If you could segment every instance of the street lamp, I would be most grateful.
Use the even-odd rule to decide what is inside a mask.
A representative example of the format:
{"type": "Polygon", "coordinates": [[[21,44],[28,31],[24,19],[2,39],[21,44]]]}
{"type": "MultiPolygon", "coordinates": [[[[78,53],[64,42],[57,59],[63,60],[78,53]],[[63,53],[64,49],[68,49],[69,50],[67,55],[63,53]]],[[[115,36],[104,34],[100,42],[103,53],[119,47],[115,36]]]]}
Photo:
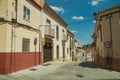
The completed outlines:
{"type": "Polygon", "coordinates": [[[98,16],[98,15],[95,11],[93,14],[95,20],[97,20],[98,16]]]}

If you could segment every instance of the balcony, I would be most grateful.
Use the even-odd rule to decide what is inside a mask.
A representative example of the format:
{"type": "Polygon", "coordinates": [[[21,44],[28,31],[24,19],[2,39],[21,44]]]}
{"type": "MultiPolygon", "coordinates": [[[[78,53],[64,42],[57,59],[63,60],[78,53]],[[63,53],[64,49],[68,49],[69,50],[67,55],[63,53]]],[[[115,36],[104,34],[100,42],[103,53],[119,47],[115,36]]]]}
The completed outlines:
{"type": "Polygon", "coordinates": [[[67,37],[64,33],[62,36],[62,40],[63,42],[67,42],[67,37]]]}
{"type": "Polygon", "coordinates": [[[16,12],[12,12],[12,22],[15,23],[17,22],[17,19],[16,12]]]}
{"type": "Polygon", "coordinates": [[[74,44],[72,43],[70,43],[71,50],[72,49],[74,48],[74,44]]]}
{"type": "Polygon", "coordinates": [[[55,29],[54,29],[49,26],[45,26],[44,30],[45,34],[45,38],[54,38],[55,36],[55,29]]]}

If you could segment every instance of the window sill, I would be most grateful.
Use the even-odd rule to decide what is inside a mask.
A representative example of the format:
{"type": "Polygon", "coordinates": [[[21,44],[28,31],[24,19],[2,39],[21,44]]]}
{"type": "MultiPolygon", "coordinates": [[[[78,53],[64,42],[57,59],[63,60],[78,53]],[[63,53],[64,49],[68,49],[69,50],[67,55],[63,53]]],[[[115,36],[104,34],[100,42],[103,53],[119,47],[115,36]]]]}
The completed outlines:
{"type": "Polygon", "coordinates": [[[29,22],[31,21],[24,18],[22,19],[28,22],[29,22]]]}

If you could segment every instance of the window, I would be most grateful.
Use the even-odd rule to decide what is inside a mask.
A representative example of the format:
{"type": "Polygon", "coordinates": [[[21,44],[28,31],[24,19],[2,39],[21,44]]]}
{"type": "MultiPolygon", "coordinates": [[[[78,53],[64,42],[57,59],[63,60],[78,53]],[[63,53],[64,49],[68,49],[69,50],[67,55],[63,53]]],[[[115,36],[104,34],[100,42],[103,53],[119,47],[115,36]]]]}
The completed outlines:
{"type": "Polygon", "coordinates": [[[56,30],[56,39],[59,40],[59,29],[57,25],[56,30]]]}
{"type": "MultiPolygon", "coordinates": [[[[51,26],[51,21],[48,19],[46,19],[46,25],[48,26],[45,26],[45,34],[52,35],[52,30],[50,24],[51,26]]],[[[53,35],[54,35],[54,34],[53,33],[53,35]]]]}
{"type": "Polygon", "coordinates": [[[59,46],[56,47],[57,51],[57,59],[59,59],[59,46]]]}
{"type": "Polygon", "coordinates": [[[24,5],[23,12],[23,18],[27,20],[30,20],[30,9],[29,9],[25,6],[24,5]]]}
{"type": "Polygon", "coordinates": [[[100,24],[100,31],[101,43],[102,41],[102,28],[100,24]]]}
{"type": "Polygon", "coordinates": [[[70,49],[70,58],[72,56],[71,51],[71,46],[70,49]]]}
{"type": "Polygon", "coordinates": [[[30,39],[23,38],[22,43],[22,51],[25,52],[29,52],[30,48],[30,39]]]}
{"type": "Polygon", "coordinates": [[[82,52],[82,53],[84,57],[84,52],[82,52]]]}
{"type": "Polygon", "coordinates": [[[69,54],[69,48],[67,48],[67,54],[69,54]]]}
{"type": "Polygon", "coordinates": [[[68,41],[68,37],[69,37],[67,33],[67,39],[68,41]]]}
{"type": "Polygon", "coordinates": [[[70,35],[70,45],[72,42],[72,37],[70,35]]]}
{"type": "Polygon", "coordinates": [[[46,24],[49,25],[51,24],[51,21],[48,19],[46,19],[46,24]]]}

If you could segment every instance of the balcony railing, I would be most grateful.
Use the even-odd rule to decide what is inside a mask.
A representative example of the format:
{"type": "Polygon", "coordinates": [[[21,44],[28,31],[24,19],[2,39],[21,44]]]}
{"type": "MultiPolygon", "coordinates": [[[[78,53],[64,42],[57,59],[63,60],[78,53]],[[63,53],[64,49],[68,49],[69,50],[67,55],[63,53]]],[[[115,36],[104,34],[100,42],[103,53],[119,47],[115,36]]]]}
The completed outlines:
{"type": "Polygon", "coordinates": [[[47,37],[49,37],[54,38],[55,36],[55,29],[54,29],[49,26],[45,26],[44,30],[46,38],[47,37]]]}
{"type": "Polygon", "coordinates": [[[65,42],[67,41],[67,37],[64,33],[62,36],[62,41],[65,42]]]}

